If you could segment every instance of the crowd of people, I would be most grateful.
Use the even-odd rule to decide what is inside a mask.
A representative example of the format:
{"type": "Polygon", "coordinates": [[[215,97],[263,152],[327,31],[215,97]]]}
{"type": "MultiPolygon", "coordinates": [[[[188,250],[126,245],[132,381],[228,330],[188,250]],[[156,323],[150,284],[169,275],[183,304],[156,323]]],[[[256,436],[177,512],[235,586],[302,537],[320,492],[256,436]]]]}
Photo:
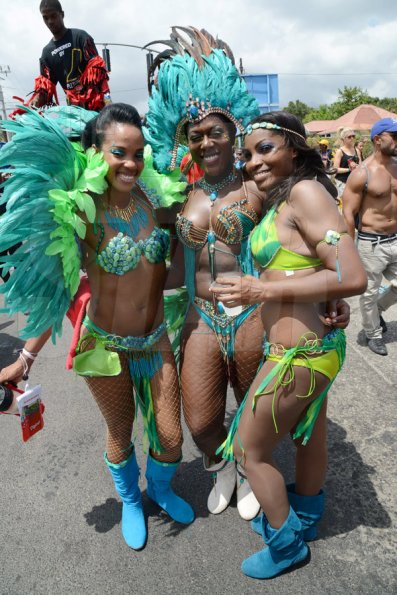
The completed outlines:
{"type": "MultiPolygon", "coordinates": [[[[94,104],[78,144],[71,142],[61,123],[25,106],[13,122],[2,124],[14,136],[0,152],[0,165],[13,168],[3,190],[7,211],[0,218],[0,261],[7,276],[1,289],[9,312],[27,313],[26,345],[15,362],[0,372],[0,382],[22,380],[50,336],[55,340],[67,313],[75,327],[71,356],[72,368],[85,380],[107,425],[105,461],[122,502],[122,536],[129,547],[139,551],[147,542],[147,528],[139,484],[139,471],[132,436],[137,410],[141,411],[149,444],[146,472],[148,496],[174,520],[186,524],[194,522],[194,509],[172,490],[171,481],[182,458],[181,408],[193,439],[215,481],[206,503],[212,515],[225,511],[236,489],[239,513],[263,539],[265,547],[242,561],[243,574],[265,580],[310,562],[309,542],[315,538],[324,507],[324,484],[327,462],[326,425],[328,393],[344,362],[349,308],[343,298],[359,295],[369,348],[384,356],[381,313],[397,300],[396,263],[397,229],[396,191],[397,121],[380,120],[370,132],[375,153],[363,163],[352,129],[341,130],[342,144],[333,157],[324,138],[318,151],[308,145],[304,126],[297,117],[282,111],[263,114],[236,69],[230,48],[221,40],[192,28],[173,28],[172,48],[159,54],[151,74],[151,90],[144,128],[136,108],[122,103],[94,104]],[[277,444],[290,433],[295,443],[295,482],[287,486],[272,457],[277,444]],[[225,427],[226,393],[230,384],[239,407],[230,428],[225,427]],[[25,194],[19,193],[27,155],[30,167],[25,194]],[[343,206],[343,216],[335,204],[337,193],[329,174],[334,172],[343,206]],[[181,336],[174,355],[166,327],[181,336]],[[163,290],[181,288],[171,298],[165,309],[163,290]],[[392,285],[378,297],[383,274],[392,285]],[[355,216],[359,214],[358,251],[355,244],[355,216]],[[177,327],[166,317],[172,309],[177,312],[177,327]],[[48,158],[44,161],[39,147],[47,146],[48,158]],[[31,212],[31,228],[27,231],[27,212],[31,212]],[[17,238],[22,244],[9,256],[17,238]],[[190,184],[180,182],[181,169],[190,184]]],[[[57,0],[42,0],[39,10],[55,38],[49,43],[58,49],[69,39],[82,39],[85,69],[95,57],[93,40],[84,32],[64,29],[62,7],[57,0]]],[[[75,118],[82,107],[91,108],[81,77],[70,88],[51,61],[62,52],[43,49],[41,77],[66,89],[75,118]]],[[[32,106],[41,107],[49,98],[38,84],[32,106]]],[[[99,92],[103,100],[108,83],[99,92]]]]}

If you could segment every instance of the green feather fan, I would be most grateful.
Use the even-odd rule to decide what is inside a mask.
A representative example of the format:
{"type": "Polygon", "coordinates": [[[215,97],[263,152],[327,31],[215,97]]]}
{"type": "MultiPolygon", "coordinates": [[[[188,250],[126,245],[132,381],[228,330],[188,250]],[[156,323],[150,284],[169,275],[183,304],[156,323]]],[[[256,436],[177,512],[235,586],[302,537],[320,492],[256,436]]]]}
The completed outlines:
{"type": "Polygon", "coordinates": [[[14,121],[2,121],[2,128],[12,133],[12,140],[0,150],[0,171],[12,174],[5,182],[2,203],[6,203],[6,212],[0,219],[0,252],[4,252],[19,243],[20,247],[11,255],[5,255],[0,258],[0,264],[5,272],[10,271],[11,275],[8,281],[0,287],[0,292],[5,294],[5,312],[11,315],[20,312],[27,313],[27,323],[20,333],[23,338],[35,337],[51,327],[54,342],[57,334],[61,335],[63,318],[78,288],[81,259],[78,237],[83,238],[85,234],[85,224],[78,213],[84,212],[89,222],[95,218],[95,204],[86,191],[103,192],[107,185],[104,178],[108,168],[100,155],[93,152],[85,154],[78,144],[70,142],[64,130],[65,118],[61,117],[64,109],[70,135],[73,127],[95,116],[95,112],[86,112],[81,108],[57,108],[57,117],[40,115],[35,111],[25,107],[26,113],[14,121]]]}

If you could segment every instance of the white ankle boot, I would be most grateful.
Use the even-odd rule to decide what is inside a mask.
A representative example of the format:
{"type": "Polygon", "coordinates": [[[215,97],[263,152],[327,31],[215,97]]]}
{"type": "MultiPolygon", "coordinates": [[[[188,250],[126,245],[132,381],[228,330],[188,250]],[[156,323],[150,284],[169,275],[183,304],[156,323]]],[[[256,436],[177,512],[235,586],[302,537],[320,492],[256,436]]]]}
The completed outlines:
{"type": "Polygon", "coordinates": [[[208,497],[207,504],[208,510],[213,514],[218,514],[224,511],[229,504],[236,486],[236,466],[234,461],[229,462],[223,460],[219,463],[213,464],[209,466],[208,459],[204,454],[203,459],[204,468],[208,471],[212,472],[214,477],[214,485],[208,497]]]}
{"type": "Polygon", "coordinates": [[[238,463],[237,466],[237,506],[240,516],[245,520],[251,520],[259,514],[260,506],[249,484],[244,471],[238,463]]]}

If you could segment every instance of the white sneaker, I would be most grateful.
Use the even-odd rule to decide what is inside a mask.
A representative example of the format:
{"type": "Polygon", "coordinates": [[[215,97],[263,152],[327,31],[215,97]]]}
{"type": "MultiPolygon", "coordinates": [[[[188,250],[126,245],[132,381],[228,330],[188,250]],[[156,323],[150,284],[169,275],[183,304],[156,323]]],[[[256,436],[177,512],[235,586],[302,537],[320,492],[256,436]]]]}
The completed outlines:
{"type": "Polygon", "coordinates": [[[237,468],[237,507],[241,518],[248,521],[254,519],[258,514],[260,509],[260,505],[256,498],[240,465],[238,463],[237,468]]]}
{"type": "Polygon", "coordinates": [[[213,473],[214,481],[214,485],[208,497],[207,506],[210,513],[214,514],[218,514],[224,511],[229,504],[236,486],[236,466],[234,461],[224,461],[208,466],[208,459],[205,455],[203,458],[204,469],[213,473]]]}

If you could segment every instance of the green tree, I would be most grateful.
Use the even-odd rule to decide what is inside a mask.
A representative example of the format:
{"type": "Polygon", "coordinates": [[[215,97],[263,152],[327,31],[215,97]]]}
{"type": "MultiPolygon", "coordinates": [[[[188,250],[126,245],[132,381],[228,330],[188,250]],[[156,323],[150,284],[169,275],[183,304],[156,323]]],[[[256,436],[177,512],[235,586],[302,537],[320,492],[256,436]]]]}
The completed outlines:
{"type": "Polygon", "coordinates": [[[376,98],[377,102],[374,104],[382,108],[397,114],[397,99],[395,98],[381,98],[383,99],[376,98]]]}
{"type": "Polygon", "coordinates": [[[303,120],[307,114],[308,114],[311,109],[308,105],[303,102],[299,100],[295,100],[297,101],[290,101],[287,106],[283,109],[288,112],[294,115],[300,119],[303,120]]]}
{"type": "Polygon", "coordinates": [[[331,120],[338,116],[334,116],[333,103],[329,106],[325,104],[321,104],[318,108],[312,108],[305,117],[304,120],[305,123],[314,120],[331,120]]]}
{"type": "Polygon", "coordinates": [[[355,86],[351,87],[344,86],[343,89],[338,89],[338,93],[339,93],[337,101],[332,105],[333,111],[335,115],[332,117],[336,118],[340,117],[348,112],[361,105],[371,103],[373,98],[368,95],[367,91],[355,86]]]}
{"type": "Polygon", "coordinates": [[[372,104],[397,114],[397,98],[380,98],[370,96],[367,91],[357,86],[349,87],[346,86],[342,89],[338,89],[338,96],[337,101],[329,105],[323,104],[316,108],[311,108],[299,100],[291,101],[285,109],[301,118],[305,123],[315,120],[334,120],[342,116],[357,107],[363,104],[372,104]]]}

